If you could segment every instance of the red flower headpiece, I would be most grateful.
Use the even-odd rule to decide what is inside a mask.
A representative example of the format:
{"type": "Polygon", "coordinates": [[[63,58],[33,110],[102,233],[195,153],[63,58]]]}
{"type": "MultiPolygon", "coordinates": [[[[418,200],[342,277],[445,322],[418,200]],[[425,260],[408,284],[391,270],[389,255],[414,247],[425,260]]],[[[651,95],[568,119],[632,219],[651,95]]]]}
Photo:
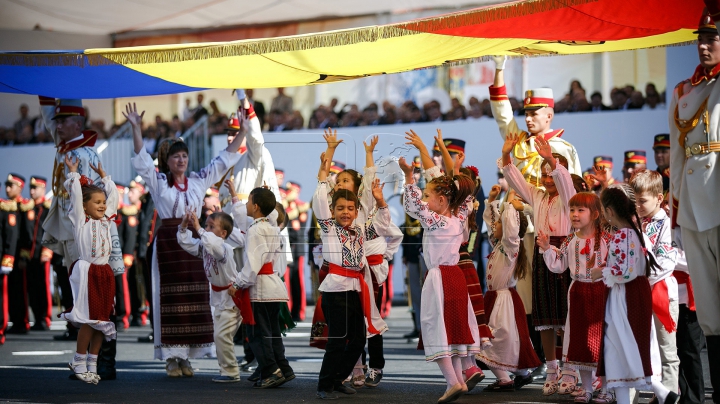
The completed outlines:
{"type": "Polygon", "coordinates": [[[93,181],[89,178],[87,176],[81,175],[79,180],[81,187],[84,186],[88,186],[93,185],[93,181]]]}
{"type": "Polygon", "coordinates": [[[465,167],[470,170],[474,173],[476,177],[479,177],[479,172],[478,168],[472,165],[468,165],[470,166],[465,167]]]}

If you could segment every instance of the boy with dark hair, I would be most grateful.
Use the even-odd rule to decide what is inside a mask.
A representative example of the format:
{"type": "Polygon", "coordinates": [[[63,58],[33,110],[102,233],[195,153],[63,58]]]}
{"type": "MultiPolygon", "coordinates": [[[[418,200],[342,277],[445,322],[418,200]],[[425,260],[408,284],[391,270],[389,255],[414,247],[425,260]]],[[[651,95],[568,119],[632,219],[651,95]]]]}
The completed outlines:
{"type": "MultiPolygon", "coordinates": [[[[211,285],[210,304],[214,307],[213,317],[214,339],[216,346],[218,363],[220,367],[220,377],[214,378],[212,382],[225,383],[236,382],[240,380],[238,364],[235,355],[233,338],[240,324],[242,319],[239,309],[226,291],[237,273],[235,262],[233,258],[233,247],[225,241],[233,232],[233,217],[220,211],[208,216],[205,221],[205,226],[203,230],[195,213],[191,211],[184,216],[177,235],[179,245],[190,254],[203,258],[203,262],[206,275],[211,285]],[[193,238],[193,232],[186,230],[190,223],[200,238],[193,238]]],[[[234,241],[244,242],[241,235],[235,234],[234,241]]]]}
{"type": "Polygon", "coordinates": [[[283,243],[277,223],[276,198],[273,192],[265,188],[255,188],[250,192],[247,204],[241,202],[233,194],[234,212],[240,230],[246,232],[246,242],[243,259],[244,265],[227,292],[242,304],[243,314],[250,303],[252,307],[244,321],[251,348],[257,359],[260,372],[260,378],[253,387],[260,388],[276,387],[296,377],[285,356],[279,321],[281,305],[289,299],[285,285],[279,274],[280,266],[274,264],[283,260],[283,243]],[[248,226],[248,218],[242,218],[243,213],[254,220],[248,226]]]}

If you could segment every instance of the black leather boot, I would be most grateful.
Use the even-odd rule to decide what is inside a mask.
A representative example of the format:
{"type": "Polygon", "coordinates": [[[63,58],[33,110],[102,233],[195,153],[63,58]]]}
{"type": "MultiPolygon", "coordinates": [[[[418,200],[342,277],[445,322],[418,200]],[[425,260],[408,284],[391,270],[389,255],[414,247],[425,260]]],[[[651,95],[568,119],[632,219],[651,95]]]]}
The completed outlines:
{"type": "Polygon", "coordinates": [[[102,380],[116,380],[116,366],[117,340],[114,339],[109,341],[104,341],[98,356],[98,363],[97,371],[102,380]]]}

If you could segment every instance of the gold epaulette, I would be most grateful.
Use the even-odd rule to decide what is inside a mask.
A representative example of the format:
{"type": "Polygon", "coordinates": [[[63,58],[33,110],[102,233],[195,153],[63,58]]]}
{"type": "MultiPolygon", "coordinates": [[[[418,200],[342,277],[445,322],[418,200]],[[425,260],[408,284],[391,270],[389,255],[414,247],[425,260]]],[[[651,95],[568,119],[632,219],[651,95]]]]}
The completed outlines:
{"type": "Polygon", "coordinates": [[[0,199],[0,211],[13,212],[17,211],[17,203],[14,201],[7,200],[3,199],[0,199]]]}
{"type": "Polygon", "coordinates": [[[43,205],[46,209],[48,209],[50,208],[52,203],[52,199],[50,198],[44,200],[43,205]]]}
{"type": "Polygon", "coordinates": [[[139,213],[139,209],[137,206],[133,205],[126,205],[121,208],[121,213],[126,216],[131,216],[136,215],[139,213]]]}
{"type": "Polygon", "coordinates": [[[34,200],[21,198],[22,199],[18,200],[18,204],[20,211],[25,212],[32,210],[35,206],[34,200]]]}

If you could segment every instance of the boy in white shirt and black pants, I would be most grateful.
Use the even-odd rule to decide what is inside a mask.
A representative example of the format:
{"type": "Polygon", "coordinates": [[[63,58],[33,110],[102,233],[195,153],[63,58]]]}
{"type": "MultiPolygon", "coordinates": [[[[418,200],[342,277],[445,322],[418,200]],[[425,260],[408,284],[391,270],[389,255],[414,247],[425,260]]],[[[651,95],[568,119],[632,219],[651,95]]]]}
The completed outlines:
{"type": "MultiPolygon", "coordinates": [[[[288,295],[283,281],[275,269],[274,262],[282,259],[282,239],[278,227],[267,217],[275,210],[276,200],[273,192],[265,188],[255,188],[250,193],[246,207],[247,216],[254,219],[247,230],[244,254],[244,266],[227,292],[246,307],[249,301],[252,306],[252,316],[243,320],[248,325],[247,330],[250,346],[257,359],[261,375],[254,387],[259,388],[276,387],[296,377],[284,354],[284,347],[279,322],[281,303],[288,301],[288,295]]],[[[240,223],[241,229],[247,224],[240,223]]],[[[233,210],[238,210],[238,202],[233,210]]]]}

